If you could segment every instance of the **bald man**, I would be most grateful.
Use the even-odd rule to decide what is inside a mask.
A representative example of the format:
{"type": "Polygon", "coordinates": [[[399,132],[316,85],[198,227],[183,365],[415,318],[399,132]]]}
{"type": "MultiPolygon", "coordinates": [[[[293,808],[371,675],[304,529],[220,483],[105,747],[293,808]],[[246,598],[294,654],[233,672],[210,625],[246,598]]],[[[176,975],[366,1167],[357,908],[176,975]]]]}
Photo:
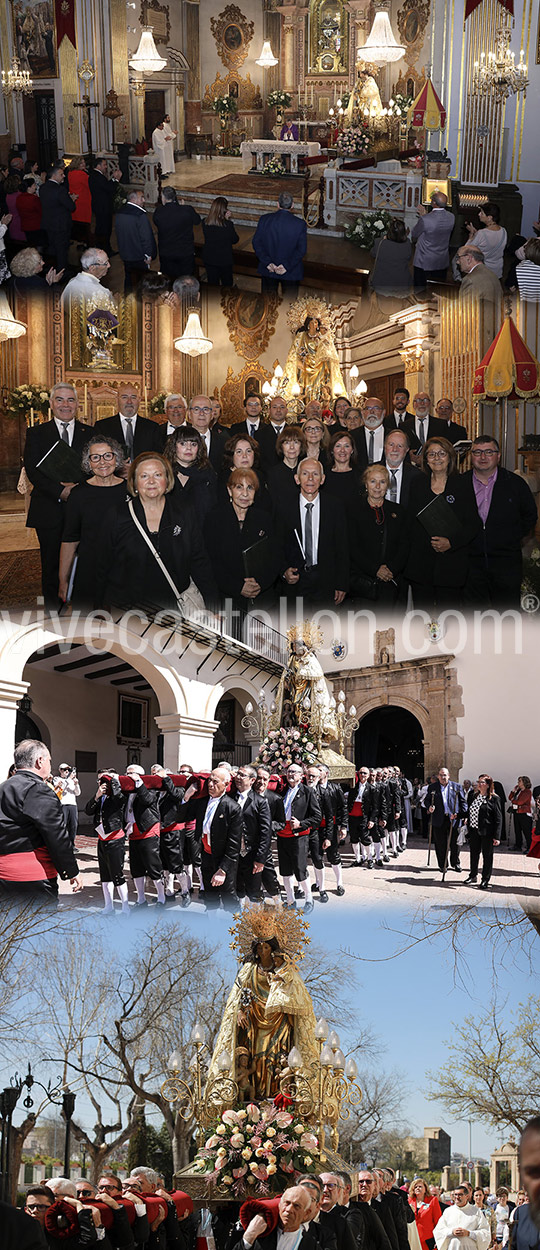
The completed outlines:
{"type": "Polygon", "coordinates": [[[411,238],[416,244],[414,259],[414,284],[415,292],[425,291],[428,282],[445,282],[450,259],[449,254],[449,244],[455,221],[454,215],[447,208],[447,196],[441,192],[435,192],[431,197],[431,212],[421,205],[418,210],[418,220],[412,232],[411,238]]]}
{"type": "Polygon", "coordinates": [[[332,496],[320,492],[326,476],[319,460],[305,458],[298,466],[295,479],[300,494],[295,502],[284,501],[282,521],[283,577],[290,594],[305,598],[309,602],[341,605],[349,588],[350,575],[349,552],[345,515],[341,502],[332,496]]]}
{"type": "Polygon", "coordinates": [[[120,385],[117,393],[118,411],[115,415],[97,421],[93,431],[94,435],[102,435],[116,439],[125,450],[126,460],[131,461],[144,451],[159,451],[161,447],[160,427],[155,421],[139,415],[140,395],[134,384],[127,382],[120,385]]]}

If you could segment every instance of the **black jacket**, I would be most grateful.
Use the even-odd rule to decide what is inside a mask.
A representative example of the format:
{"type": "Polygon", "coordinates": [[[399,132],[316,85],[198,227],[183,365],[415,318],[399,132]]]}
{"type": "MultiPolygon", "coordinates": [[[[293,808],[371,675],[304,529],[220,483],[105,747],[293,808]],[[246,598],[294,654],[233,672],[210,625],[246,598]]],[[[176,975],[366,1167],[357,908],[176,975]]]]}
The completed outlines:
{"type": "Polygon", "coordinates": [[[64,182],[58,183],[53,180],[49,179],[39,188],[39,196],[42,206],[42,213],[41,226],[51,238],[62,236],[69,239],[72,227],[72,215],[75,211],[76,201],[72,200],[69,191],[67,177],[64,182]]]}
{"type": "MultiPolygon", "coordinates": [[[[531,490],[525,481],[516,474],[499,466],[486,522],[480,525],[471,547],[471,555],[485,559],[488,565],[491,557],[506,557],[511,553],[521,563],[521,542],[534,529],[537,519],[537,510],[531,490]]],[[[476,508],[472,469],[463,475],[463,484],[467,492],[470,503],[476,508]]]]}
{"type": "Polygon", "coordinates": [[[430,474],[419,473],[411,482],[408,511],[410,523],[410,548],[405,570],[406,577],[413,582],[433,586],[462,587],[466,582],[469,565],[469,557],[481,528],[475,500],[462,475],[455,473],[449,474],[443,494],[462,527],[460,535],[445,552],[436,553],[431,545],[431,538],[416,515],[435,498],[432,493],[430,474]]]}
{"type": "MultiPolygon", "coordinates": [[[[212,858],[220,868],[228,874],[235,873],[241,843],[242,829],[242,817],[237,803],[230,795],[224,794],[215,810],[211,826],[211,848],[212,858]]],[[[178,811],[179,819],[184,822],[196,820],[195,837],[200,841],[202,840],[204,819],[208,802],[208,797],[194,797],[186,802],[179,804],[178,811]]]]}
{"type": "MultiPolygon", "coordinates": [[[[99,536],[99,554],[96,573],[96,606],[131,607],[135,605],[153,608],[176,607],[175,596],[146,543],[134,524],[127,503],[107,514],[99,536]]],[[[176,508],[170,496],[166,496],[158,536],[161,558],[171,575],[177,589],[181,594],[187,587],[192,576],[206,603],[216,602],[217,594],[211,567],[201,534],[191,515],[176,508]]],[[[135,502],[135,511],[142,525],[147,530],[143,508],[138,498],[135,502]]]]}
{"type": "Polygon", "coordinates": [[[123,829],[123,824],[125,797],[122,791],[117,776],[111,776],[109,784],[110,792],[98,800],[94,797],[89,800],[85,807],[86,814],[93,817],[94,831],[98,825],[102,823],[106,836],[123,829]]]}
{"type": "Polygon", "coordinates": [[[355,1206],[363,1222],[364,1236],[361,1245],[365,1246],[366,1250],[391,1250],[391,1244],[384,1227],[377,1213],[372,1207],[370,1203],[358,1202],[355,1206]]]}
{"type": "Polygon", "coordinates": [[[162,827],[166,828],[179,822],[178,810],[179,804],[184,801],[185,792],[185,788],[181,787],[175,787],[170,775],[162,779],[162,789],[158,793],[158,802],[160,821],[162,827]]]}
{"type": "MultiPolygon", "coordinates": [[[[133,454],[134,458],[143,452],[152,451],[161,452],[160,426],[155,422],[147,418],[137,415],[134,428],[133,447],[133,454]]],[[[94,438],[101,435],[113,438],[125,449],[123,429],[119,413],[97,421],[92,432],[94,438]]]]}
{"type": "MultiPolygon", "coordinates": [[[[445,819],[444,805],[442,795],[441,782],[437,781],[429,784],[423,802],[424,809],[433,806],[432,821],[433,828],[441,828],[445,819]]],[[[465,818],[467,814],[467,805],[461,784],[450,781],[448,785],[448,798],[447,803],[451,813],[459,820],[465,818]]]]}
{"type": "Polygon", "coordinates": [[[339,830],[348,828],[348,811],[344,791],[338,783],[329,781],[325,787],[319,784],[317,788],[324,826],[325,836],[330,840],[339,833],[339,830]]]}
{"type": "MultiPolygon", "coordinates": [[[[349,550],[345,514],[338,500],[321,492],[319,496],[320,502],[320,518],[315,578],[310,591],[318,598],[332,600],[336,591],[348,591],[350,582],[349,550]]],[[[291,567],[296,568],[301,575],[300,580],[293,588],[296,595],[304,594],[305,566],[304,558],[296,535],[301,535],[300,502],[293,508],[286,508],[282,517],[283,551],[282,572],[291,567]]]]}
{"type": "Polygon", "coordinates": [[[239,598],[246,576],[243,553],[260,542],[266,544],[260,577],[261,592],[266,591],[273,585],[280,571],[280,557],[278,539],[271,514],[255,503],[249,508],[241,528],[231,501],[221,503],[207,513],[204,525],[204,536],[220,595],[226,598],[239,598]]]}
{"type": "Polygon", "coordinates": [[[248,855],[253,856],[254,862],[266,864],[271,861],[271,842],[272,828],[270,812],[270,808],[266,798],[252,790],[248,792],[241,811],[243,842],[248,855]]]}
{"type": "Polygon", "coordinates": [[[214,225],[208,225],[204,220],[203,224],[204,244],[202,251],[202,260],[209,265],[219,267],[231,267],[233,263],[233,245],[240,240],[232,221],[228,218],[222,226],[214,225]]]}
{"type": "Polygon", "coordinates": [[[145,256],[149,255],[153,259],[157,254],[156,242],[150,221],[145,211],[134,204],[126,203],[122,209],[116,214],[115,225],[119,253],[125,265],[145,267],[145,256]]]}
{"type": "Polygon", "coordinates": [[[319,1222],[323,1228],[331,1230],[336,1238],[337,1250],[356,1250],[356,1240],[354,1232],[350,1222],[347,1218],[347,1209],[340,1205],[336,1204],[330,1212],[320,1211],[319,1216],[319,1222]]]}
{"type": "Polygon", "coordinates": [[[31,876],[32,866],[46,852],[61,879],[68,880],[78,875],[78,868],[71,841],[66,831],[63,807],[52,788],[31,770],[20,770],[0,785],[0,878],[7,876],[7,861],[3,865],[3,858],[9,856],[9,878],[25,880],[24,876],[17,878],[17,867],[18,863],[29,880],[39,879],[31,876]]]}
{"type": "Polygon", "coordinates": [[[469,814],[471,805],[478,792],[472,787],[467,797],[467,826],[470,833],[477,833],[481,837],[488,835],[495,841],[500,841],[502,826],[502,810],[498,796],[494,794],[481,804],[478,814],[478,829],[471,828],[469,814]]]}
{"type": "MultiPolygon", "coordinates": [[[[43,457],[60,439],[56,422],[52,419],[27,430],[24,454],[24,466],[28,477],[33,487],[26,524],[30,528],[55,528],[64,524],[65,504],[59,499],[63,488],[62,483],[52,479],[36,466],[43,457]]],[[[79,421],[75,421],[72,449],[81,455],[92,432],[90,428],[79,421]]]]}
{"type": "Polygon", "coordinates": [[[264,797],[267,799],[270,810],[272,834],[278,834],[283,828],[285,824],[285,816],[282,796],[275,791],[268,788],[264,797]]]}
{"type": "MultiPolygon", "coordinates": [[[[402,468],[401,489],[399,501],[399,506],[403,509],[407,508],[409,501],[411,484],[416,478],[420,471],[418,468],[412,465],[407,454],[403,463],[402,468]]],[[[384,456],[381,462],[387,469],[390,474],[392,471],[384,456]]]]}
{"type": "Polygon", "coordinates": [[[18,1209],[4,1202],[0,1202],[0,1222],[2,1230],[2,1242],[3,1250],[44,1250],[47,1244],[39,1222],[18,1209]]]}
{"type": "Polygon", "coordinates": [[[193,232],[194,226],[201,222],[201,217],[191,204],[181,204],[177,202],[165,202],[156,206],[153,216],[153,223],[158,233],[158,246],[160,257],[185,257],[194,253],[194,239],[193,232]]]}
{"type": "Polygon", "coordinates": [[[403,420],[398,424],[394,414],[388,415],[384,418],[383,425],[386,433],[390,432],[397,429],[404,431],[407,435],[410,447],[414,452],[418,451],[421,446],[420,442],[416,435],[414,427],[414,414],[406,412],[403,420]],[[409,424],[405,427],[405,421],[409,424]],[[411,420],[413,424],[411,428],[411,420]]]}
{"type": "Polygon", "coordinates": [[[92,210],[95,216],[95,229],[98,236],[110,234],[112,226],[114,199],[120,183],[112,179],[93,168],[88,174],[92,210]]]}
{"type": "Polygon", "coordinates": [[[266,471],[274,465],[283,463],[275,449],[278,435],[274,427],[271,422],[265,423],[261,422],[259,429],[257,439],[260,448],[261,456],[261,461],[265,470],[266,471]]]}
{"type": "MultiPolygon", "coordinates": [[[[366,496],[359,501],[356,512],[356,525],[351,546],[351,574],[353,587],[355,575],[359,574],[374,579],[381,564],[387,565],[397,580],[405,565],[408,553],[409,527],[407,513],[402,506],[385,499],[383,508],[376,510],[370,506],[366,496]]],[[[380,594],[388,591],[394,598],[398,588],[381,581],[380,594]]]]}
{"type": "MultiPolygon", "coordinates": [[[[386,801],[384,791],[380,790],[369,782],[365,782],[362,798],[362,816],[354,818],[360,820],[360,828],[368,834],[368,825],[371,821],[376,825],[379,818],[386,820],[386,801]]],[[[349,791],[347,797],[348,810],[350,815],[354,803],[358,797],[359,783],[357,778],[355,785],[349,791]]]]}
{"type": "MultiPolygon", "coordinates": [[[[318,793],[317,789],[312,789],[301,782],[293,800],[291,810],[291,818],[299,820],[299,827],[295,834],[303,834],[320,827],[322,816],[318,793]]],[[[282,797],[285,801],[287,789],[282,797]]]]}
{"type": "Polygon", "coordinates": [[[158,804],[159,790],[148,790],[144,783],[136,787],[134,791],[124,795],[124,823],[127,823],[128,807],[132,795],[134,792],[133,813],[133,819],[140,833],[147,833],[155,824],[159,824],[159,808],[158,804]]]}
{"type": "MultiPolygon", "coordinates": [[[[439,418],[429,415],[427,419],[427,424],[425,438],[424,442],[435,436],[448,438],[447,424],[439,418]]],[[[412,416],[408,416],[403,423],[403,427],[412,441],[413,438],[417,445],[421,445],[416,434],[416,418],[414,414],[412,416]]]]}
{"type": "Polygon", "coordinates": [[[211,464],[207,462],[206,466],[191,472],[185,485],[183,485],[176,479],[172,494],[173,501],[181,508],[192,512],[199,526],[202,527],[204,519],[210,510],[215,506],[217,501],[218,481],[217,475],[211,464]]]}
{"type": "MultiPolygon", "coordinates": [[[[301,1237],[298,1244],[298,1250],[318,1250],[319,1243],[311,1231],[310,1226],[306,1229],[303,1229],[301,1237]]],[[[258,1238],[253,1244],[253,1250],[276,1250],[277,1244],[277,1229],[275,1229],[259,1241],[258,1238]]],[[[243,1237],[240,1237],[236,1244],[232,1248],[232,1250],[245,1250],[243,1237]]]]}

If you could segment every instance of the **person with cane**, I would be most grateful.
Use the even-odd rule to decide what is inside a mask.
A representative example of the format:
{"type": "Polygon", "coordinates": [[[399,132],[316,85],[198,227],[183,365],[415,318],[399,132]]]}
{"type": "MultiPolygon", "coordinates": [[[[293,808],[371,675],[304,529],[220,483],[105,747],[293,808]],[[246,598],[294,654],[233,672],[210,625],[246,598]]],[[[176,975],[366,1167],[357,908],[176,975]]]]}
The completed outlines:
{"type": "Polygon", "coordinates": [[[424,806],[429,813],[438,865],[444,881],[449,864],[454,871],[460,872],[458,837],[459,822],[467,816],[467,805],[463,791],[459,783],[450,781],[449,770],[442,765],[438,772],[436,781],[429,784],[424,801],[424,806]]]}

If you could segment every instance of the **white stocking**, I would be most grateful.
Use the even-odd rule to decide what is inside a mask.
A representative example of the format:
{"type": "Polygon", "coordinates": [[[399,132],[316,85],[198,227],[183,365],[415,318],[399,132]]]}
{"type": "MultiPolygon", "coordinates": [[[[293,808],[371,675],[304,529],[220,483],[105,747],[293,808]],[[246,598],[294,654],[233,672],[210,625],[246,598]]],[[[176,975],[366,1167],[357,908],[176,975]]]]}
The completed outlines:
{"type": "MultiPolygon", "coordinates": [[[[305,880],[300,883],[302,889],[305,897],[306,902],[311,902],[312,897],[311,892],[311,882],[308,876],[305,880]]],[[[323,874],[324,874],[324,870],[322,870],[323,874]]],[[[322,871],[320,870],[316,870],[316,871],[322,871]]]]}
{"type": "Polygon", "coordinates": [[[381,841],[383,853],[383,856],[387,856],[388,852],[387,838],[387,834],[381,832],[381,841]]]}
{"type": "Polygon", "coordinates": [[[165,903],[165,890],[164,885],[162,880],[156,880],[155,885],[157,893],[158,903],[165,903]]]}
{"type": "Polygon", "coordinates": [[[129,911],[128,896],[128,887],[126,882],[121,883],[123,884],[117,886],[118,895],[121,900],[123,912],[129,911]]]}
{"type": "Polygon", "coordinates": [[[397,842],[397,838],[396,831],[390,831],[389,834],[391,848],[393,852],[396,852],[397,842]]]}
{"type": "Polygon", "coordinates": [[[401,841],[402,847],[405,849],[407,845],[408,829],[409,827],[405,826],[400,829],[401,841]]]}
{"type": "Polygon", "coordinates": [[[381,841],[374,841],[373,845],[374,847],[374,857],[379,863],[381,859],[381,841]]]}
{"type": "Polygon", "coordinates": [[[332,865],[332,866],[336,880],[337,886],[341,888],[343,884],[342,875],[342,867],[341,863],[332,865]]]}
{"type": "Polygon", "coordinates": [[[134,878],[134,883],[136,888],[137,894],[137,902],[142,904],[145,900],[145,877],[140,877],[134,878]]]}
{"type": "Polygon", "coordinates": [[[190,879],[186,868],[179,876],[182,894],[188,893],[190,886],[190,879]]]}
{"type": "Polygon", "coordinates": [[[365,859],[364,851],[364,847],[359,843],[353,843],[352,847],[356,863],[359,864],[361,861],[361,856],[365,859]]]}
{"type": "Polygon", "coordinates": [[[324,892],[325,888],[325,871],[324,866],[322,869],[314,868],[315,873],[316,883],[318,886],[320,892],[324,892]]]}
{"type": "Polygon", "coordinates": [[[174,895],[175,879],[175,874],[172,872],[168,872],[166,875],[166,888],[168,896],[174,895]]]}
{"type": "Polygon", "coordinates": [[[294,896],[294,888],[293,883],[295,878],[291,876],[284,876],[283,881],[286,895],[287,903],[291,904],[295,901],[294,896]]]}
{"type": "Polygon", "coordinates": [[[105,910],[109,911],[113,911],[114,886],[112,882],[102,881],[102,887],[105,903],[105,910]]]}
{"type": "Polygon", "coordinates": [[[196,868],[197,875],[199,880],[199,884],[200,892],[204,892],[204,884],[202,874],[202,868],[198,866],[196,868]]]}
{"type": "Polygon", "coordinates": [[[192,886],[192,869],[191,865],[186,865],[185,870],[185,877],[187,881],[187,888],[186,892],[189,892],[192,886]]]}

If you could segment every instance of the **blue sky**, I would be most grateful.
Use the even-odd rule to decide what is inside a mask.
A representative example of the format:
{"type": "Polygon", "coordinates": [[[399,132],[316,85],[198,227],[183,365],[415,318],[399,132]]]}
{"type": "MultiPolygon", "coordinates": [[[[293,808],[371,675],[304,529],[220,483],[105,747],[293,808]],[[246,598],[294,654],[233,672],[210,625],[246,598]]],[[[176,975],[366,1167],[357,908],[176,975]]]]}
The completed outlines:
{"type": "MultiPolygon", "coordinates": [[[[381,1068],[398,1071],[402,1076],[402,1116],[415,1134],[422,1135],[424,1126],[441,1125],[452,1137],[452,1149],[468,1154],[469,1129],[467,1123],[451,1122],[441,1105],[426,1099],[427,1071],[446,1066],[447,1045],[456,1021],[461,1021],[490,1001],[494,976],[492,967],[493,947],[477,938],[465,938],[459,961],[459,976],[457,980],[447,931],[396,955],[408,943],[406,939],[414,919],[412,911],[335,907],[316,910],[311,925],[312,942],[336,953],[336,973],[339,977],[341,952],[348,951],[361,957],[356,965],[358,981],[357,1013],[361,1025],[369,1024],[382,1043],[381,1068]]],[[[536,989],[525,957],[513,948],[504,962],[497,954],[497,989],[502,1006],[508,998],[513,1005],[525,999],[536,989]]],[[[182,920],[197,935],[215,943],[234,978],[236,964],[230,948],[229,919],[225,913],[198,914],[183,913],[182,920]]],[[[477,1122],[472,1129],[472,1157],[489,1157],[490,1151],[507,1138],[508,1134],[496,1134],[477,1122]]],[[[114,922],[114,948],[117,958],[133,949],[138,927],[144,928],[143,916],[134,916],[128,927],[114,922]]],[[[153,910],[145,915],[154,920],[153,910]]],[[[168,923],[176,923],[169,914],[168,923]]]]}

